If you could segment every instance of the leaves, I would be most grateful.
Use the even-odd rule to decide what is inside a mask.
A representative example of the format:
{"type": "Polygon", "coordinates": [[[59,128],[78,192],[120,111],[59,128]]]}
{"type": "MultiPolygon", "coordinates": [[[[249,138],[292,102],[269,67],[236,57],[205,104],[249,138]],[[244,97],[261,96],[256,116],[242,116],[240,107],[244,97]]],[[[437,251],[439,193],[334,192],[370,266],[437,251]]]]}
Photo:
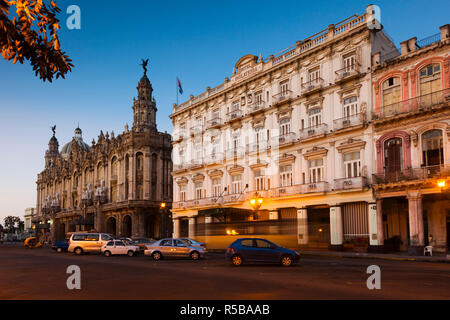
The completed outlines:
{"type": "Polygon", "coordinates": [[[21,64],[25,60],[29,60],[35,72],[42,80],[51,82],[54,76],[64,78],[73,66],[72,61],[66,53],[61,51],[59,39],[56,32],[60,29],[59,22],[55,15],[60,12],[55,1],[50,1],[50,5],[46,5],[43,0],[0,0],[0,49],[4,59],[11,60],[15,64],[18,60],[21,64]],[[16,16],[10,19],[10,9],[15,6],[16,16]]]}

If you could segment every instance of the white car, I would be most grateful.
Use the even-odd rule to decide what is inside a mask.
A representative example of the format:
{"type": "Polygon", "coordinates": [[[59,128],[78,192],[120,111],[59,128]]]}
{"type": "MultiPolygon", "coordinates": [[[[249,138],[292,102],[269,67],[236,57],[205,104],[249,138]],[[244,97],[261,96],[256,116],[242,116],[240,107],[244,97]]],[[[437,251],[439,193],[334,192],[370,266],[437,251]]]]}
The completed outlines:
{"type": "Polygon", "coordinates": [[[112,240],[114,241],[110,241],[101,248],[101,252],[107,257],[111,256],[112,255],[123,255],[134,256],[137,251],[139,251],[139,247],[138,246],[130,245],[126,244],[124,241],[120,240],[112,240]]]}

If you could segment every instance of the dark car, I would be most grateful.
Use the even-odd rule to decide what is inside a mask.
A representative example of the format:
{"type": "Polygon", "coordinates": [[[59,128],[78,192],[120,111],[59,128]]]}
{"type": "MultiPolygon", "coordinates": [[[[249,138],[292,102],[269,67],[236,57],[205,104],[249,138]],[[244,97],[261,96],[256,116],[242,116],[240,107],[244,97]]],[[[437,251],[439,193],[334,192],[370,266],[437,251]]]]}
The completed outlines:
{"type": "Polygon", "coordinates": [[[296,251],[281,247],[265,239],[255,238],[242,238],[235,241],[227,248],[226,255],[226,259],[230,261],[235,266],[241,266],[244,262],[271,263],[279,263],[285,266],[290,266],[299,260],[300,256],[296,251]]]}
{"type": "Polygon", "coordinates": [[[69,239],[65,239],[63,240],[62,240],[55,242],[53,246],[52,245],[52,249],[57,251],[59,253],[63,252],[67,252],[68,251],[69,243],[69,239]]]}

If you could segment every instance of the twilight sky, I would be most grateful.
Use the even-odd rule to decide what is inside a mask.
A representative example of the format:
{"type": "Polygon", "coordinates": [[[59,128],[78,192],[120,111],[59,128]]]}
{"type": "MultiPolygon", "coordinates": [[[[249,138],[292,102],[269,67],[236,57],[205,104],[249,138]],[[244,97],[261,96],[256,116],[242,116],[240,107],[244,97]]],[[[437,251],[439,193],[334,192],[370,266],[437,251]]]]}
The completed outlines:
{"type": "Polygon", "coordinates": [[[160,131],[173,132],[169,116],[176,100],[175,79],[180,78],[184,92],[180,99],[180,103],[188,99],[190,94],[199,95],[208,85],[212,88],[222,83],[226,76],[231,76],[234,65],[239,58],[246,54],[262,55],[266,58],[325,28],[330,24],[339,22],[355,13],[362,14],[369,3],[381,6],[381,24],[399,47],[400,42],[414,36],[419,40],[439,32],[439,26],[449,23],[448,14],[450,7],[448,0],[436,1],[302,1],[296,0],[270,1],[266,0],[188,1],[132,1],[102,0],[90,1],[75,0],[67,1],[57,0],[62,11],[59,17],[61,46],[71,57],[75,66],[65,80],[59,79],[50,84],[37,78],[28,63],[15,65],[0,58],[0,126],[1,130],[0,185],[0,224],[7,215],[23,216],[25,208],[35,206],[37,173],[44,168],[44,155],[51,133],[50,127],[56,123],[56,136],[61,147],[71,139],[78,122],[83,132],[84,141],[90,145],[93,138],[97,139],[100,130],[121,133],[125,123],[132,124],[132,100],[136,93],[137,83],[143,72],[139,65],[141,58],[149,58],[149,75],[157,102],[157,124],[160,131]],[[66,26],[66,8],[74,3],[81,8],[81,30],[68,30],[66,26]]]}

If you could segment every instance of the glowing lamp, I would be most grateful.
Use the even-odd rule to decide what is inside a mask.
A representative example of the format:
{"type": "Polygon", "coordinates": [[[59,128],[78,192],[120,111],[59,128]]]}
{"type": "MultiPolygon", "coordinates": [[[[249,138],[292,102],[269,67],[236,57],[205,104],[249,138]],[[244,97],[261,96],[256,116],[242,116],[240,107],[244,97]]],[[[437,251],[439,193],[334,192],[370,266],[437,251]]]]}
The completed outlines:
{"type": "Polygon", "coordinates": [[[447,182],[443,179],[439,179],[437,182],[438,187],[443,188],[445,187],[446,183],[447,182]]]}

